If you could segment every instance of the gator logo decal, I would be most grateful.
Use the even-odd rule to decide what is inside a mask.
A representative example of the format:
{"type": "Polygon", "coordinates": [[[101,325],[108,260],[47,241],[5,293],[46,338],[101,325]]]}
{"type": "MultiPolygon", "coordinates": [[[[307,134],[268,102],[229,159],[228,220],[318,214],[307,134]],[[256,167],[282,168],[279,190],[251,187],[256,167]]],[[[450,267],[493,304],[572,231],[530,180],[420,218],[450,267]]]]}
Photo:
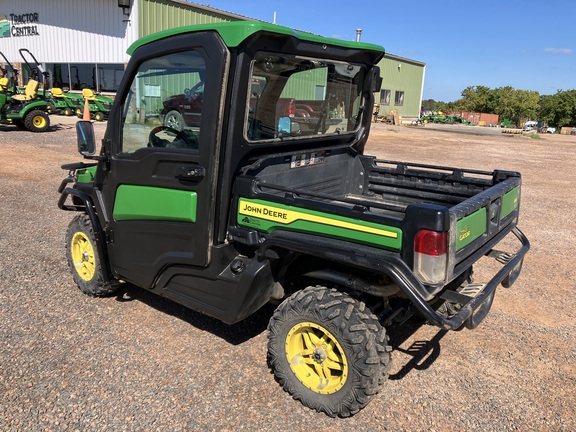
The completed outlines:
{"type": "Polygon", "coordinates": [[[469,225],[466,226],[460,230],[459,235],[459,241],[462,241],[469,237],[471,234],[471,230],[469,225]]]}

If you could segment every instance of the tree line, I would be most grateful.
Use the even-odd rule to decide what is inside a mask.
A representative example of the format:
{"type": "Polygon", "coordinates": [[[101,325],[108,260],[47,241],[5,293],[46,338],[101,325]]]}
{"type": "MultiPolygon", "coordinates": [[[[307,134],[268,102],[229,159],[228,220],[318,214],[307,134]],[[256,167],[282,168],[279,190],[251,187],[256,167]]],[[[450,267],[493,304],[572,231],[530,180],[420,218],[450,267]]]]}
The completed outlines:
{"type": "Polygon", "coordinates": [[[421,107],[425,110],[440,111],[457,111],[476,112],[492,114],[498,114],[502,122],[505,118],[518,125],[522,125],[529,120],[541,121],[551,127],[576,126],[576,90],[559,90],[553,95],[540,95],[538,91],[514,89],[510,86],[502,87],[493,89],[485,86],[469,86],[461,92],[462,98],[452,102],[438,102],[432,99],[424,100],[421,107]]]}

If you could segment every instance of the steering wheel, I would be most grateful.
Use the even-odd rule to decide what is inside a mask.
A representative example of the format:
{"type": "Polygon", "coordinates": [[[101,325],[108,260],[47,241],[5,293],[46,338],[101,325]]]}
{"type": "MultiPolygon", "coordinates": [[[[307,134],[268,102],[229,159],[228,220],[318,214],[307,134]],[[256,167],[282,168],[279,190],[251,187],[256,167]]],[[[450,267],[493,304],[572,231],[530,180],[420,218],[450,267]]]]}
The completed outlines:
{"type": "Polygon", "coordinates": [[[157,126],[151,130],[149,136],[148,147],[173,148],[194,148],[195,144],[184,131],[180,131],[171,127],[167,126],[157,126]],[[175,139],[171,141],[158,137],[157,134],[162,131],[166,131],[171,133],[175,135],[175,139]]]}

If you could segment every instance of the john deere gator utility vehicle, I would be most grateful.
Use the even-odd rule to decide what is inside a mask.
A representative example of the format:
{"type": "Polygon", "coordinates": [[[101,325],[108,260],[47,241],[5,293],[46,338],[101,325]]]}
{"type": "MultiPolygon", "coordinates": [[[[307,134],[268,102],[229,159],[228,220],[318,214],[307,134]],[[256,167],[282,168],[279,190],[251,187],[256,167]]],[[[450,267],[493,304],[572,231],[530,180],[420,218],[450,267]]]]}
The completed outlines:
{"type": "Polygon", "coordinates": [[[443,329],[475,328],[487,316],[498,286],[510,287],[519,275],[529,242],[517,227],[521,194],[521,174],[505,170],[482,171],[395,161],[392,154],[386,160],[363,154],[369,137],[374,93],[380,90],[381,81],[377,64],[385,53],[381,46],[326,38],[260,22],[230,22],[172,29],[140,39],[128,49],[131,57],[112,108],[99,155],[95,155],[93,124],[78,122],[78,148],[87,160],[62,166],[70,175],[61,183],[59,208],[78,213],[71,221],[66,236],[67,260],[76,283],[83,292],[96,296],[109,295],[127,282],[233,325],[269,303],[278,305],[268,324],[268,364],[282,387],[302,404],[332,416],[351,416],[367,404],[386,385],[392,355],[386,330],[398,326],[412,313],[443,329]],[[203,81],[202,106],[190,111],[197,117],[179,130],[163,124],[159,117],[164,99],[189,94],[203,81]],[[500,268],[483,283],[472,283],[473,267],[495,259],[500,268]],[[510,238],[510,251],[498,251],[503,238],[510,238]]]}

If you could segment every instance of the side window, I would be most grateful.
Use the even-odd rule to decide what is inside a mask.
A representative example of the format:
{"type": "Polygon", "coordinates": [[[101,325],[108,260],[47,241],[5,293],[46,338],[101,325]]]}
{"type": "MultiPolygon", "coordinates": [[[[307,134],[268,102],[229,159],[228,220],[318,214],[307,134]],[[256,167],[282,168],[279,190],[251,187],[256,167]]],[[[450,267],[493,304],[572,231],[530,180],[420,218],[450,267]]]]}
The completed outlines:
{"type": "Polygon", "coordinates": [[[124,118],[122,136],[121,153],[132,153],[141,148],[152,147],[171,149],[186,149],[197,150],[201,121],[204,91],[204,83],[206,76],[206,64],[201,54],[193,50],[165,55],[143,62],[134,78],[128,95],[124,103],[124,118]]]}
{"type": "Polygon", "coordinates": [[[388,90],[381,90],[380,95],[380,104],[383,105],[390,105],[390,96],[391,92],[388,88],[388,90]]]}
{"type": "Polygon", "coordinates": [[[404,102],[404,91],[396,91],[395,94],[395,103],[393,103],[397,106],[402,106],[404,102]]]}

